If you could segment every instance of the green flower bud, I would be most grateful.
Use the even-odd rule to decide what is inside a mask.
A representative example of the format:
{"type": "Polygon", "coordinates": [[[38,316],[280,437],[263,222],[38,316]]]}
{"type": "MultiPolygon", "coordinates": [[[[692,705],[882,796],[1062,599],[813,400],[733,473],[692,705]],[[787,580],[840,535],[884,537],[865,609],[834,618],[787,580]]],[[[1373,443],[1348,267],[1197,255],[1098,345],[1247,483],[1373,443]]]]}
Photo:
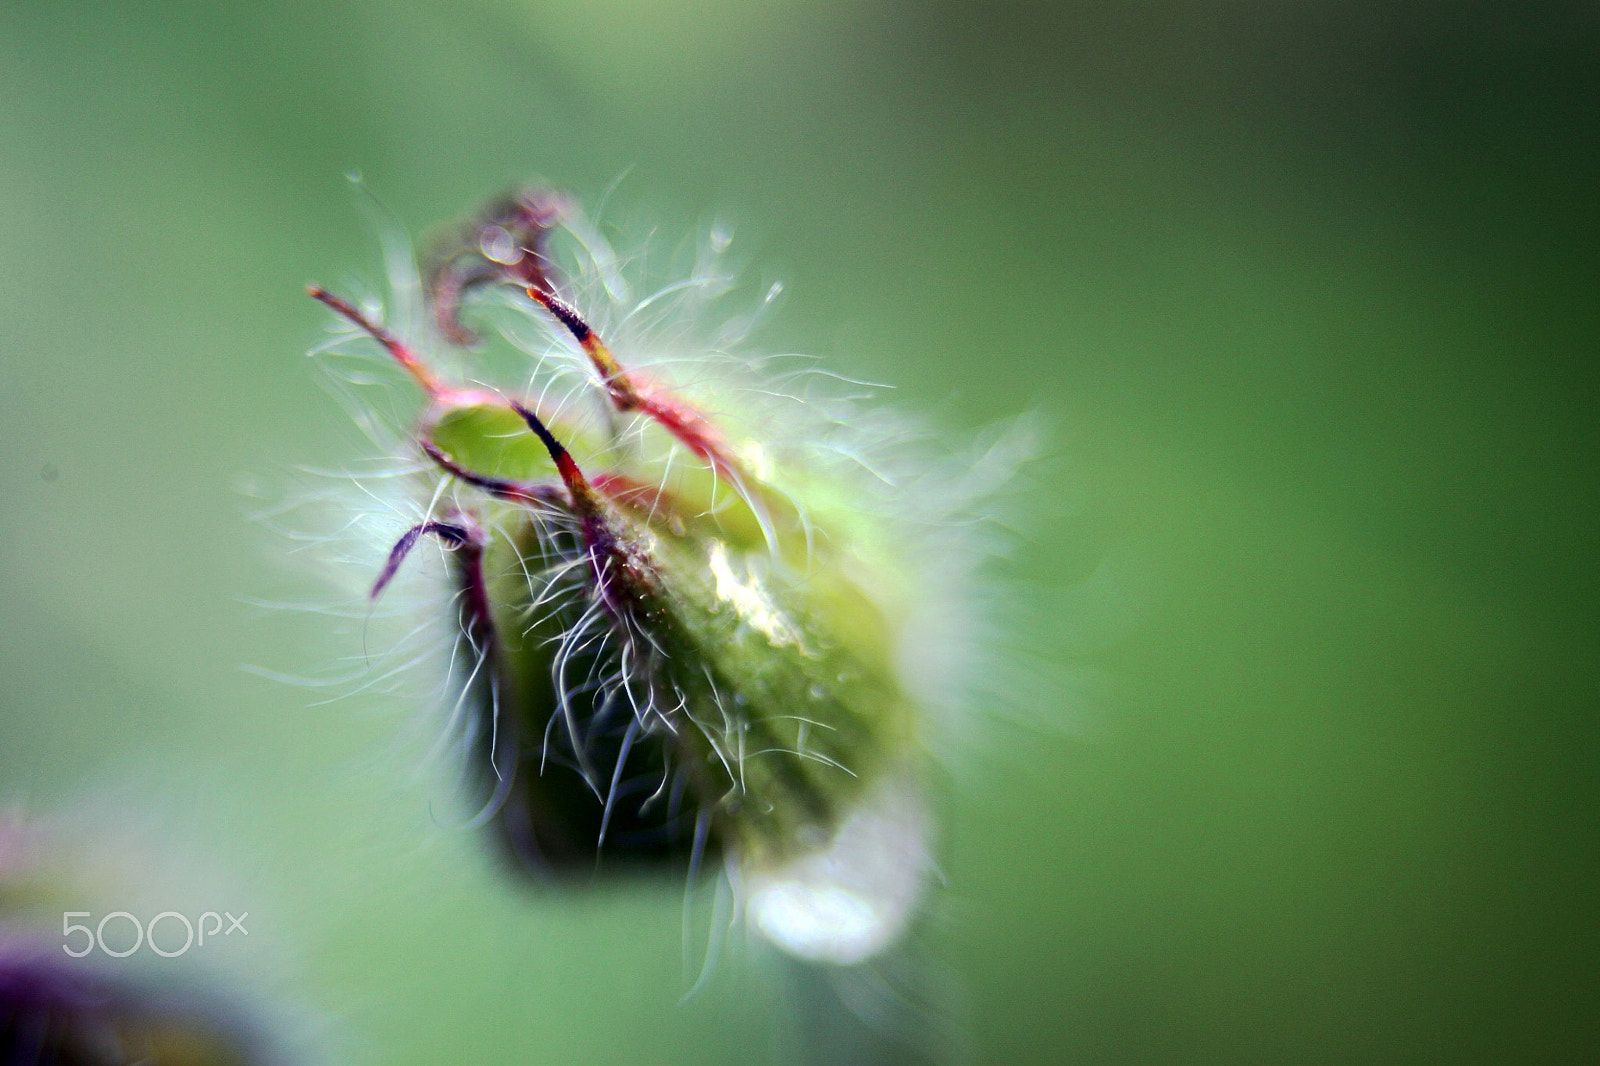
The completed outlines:
{"type": "Polygon", "coordinates": [[[526,196],[501,204],[433,250],[423,289],[442,349],[429,356],[322,289],[312,294],[376,340],[423,390],[426,402],[411,434],[426,465],[413,490],[428,509],[394,547],[372,591],[379,595],[423,536],[451,552],[451,593],[461,638],[458,694],[487,802],[481,815],[522,868],[544,878],[700,867],[708,855],[721,854],[751,925],[801,959],[850,965],[871,958],[898,939],[916,914],[931,868],[931,824],[922,795],[929,726],[926,689],[905,665],[930,659],[905,653],[936,588],[964,562],[925,551],[932,507],[865,463],[856,415],[801,406],[780,416],[747,398],[772,393],[723,363],[734,383],[707,381],[690,396],[615,355],[576,305],[578,286],[560,276],[547,245],[571,210],[548,197],[526,196]],[[449,359],[448,345],[477,339],[459,316],[474,304],[501,312],[507,339],[534,335],[532,386],[506,395],[450,380],[434,367],[449,359]],[[580,369],[605,415],[575,400],[549,402],[553,383],[580,369]]]}

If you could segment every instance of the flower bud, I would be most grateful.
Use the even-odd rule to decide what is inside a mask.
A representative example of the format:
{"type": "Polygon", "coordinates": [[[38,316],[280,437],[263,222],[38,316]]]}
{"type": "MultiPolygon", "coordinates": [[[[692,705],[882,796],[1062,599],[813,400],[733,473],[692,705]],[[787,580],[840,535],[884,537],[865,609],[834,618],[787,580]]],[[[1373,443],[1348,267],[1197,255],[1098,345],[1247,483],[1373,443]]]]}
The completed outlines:
{"type": "MultiPolygon", "coordinates": [[[[626,330],[619,357],[588,316],[612,311],[616,291],[586,228],[575,270],[561,271],[552,243],[574,226],[570,205],[534,193],[506,200],[432,250],[421,339],[398,336],[323,289],[311,292],[380,345],[423,389],[422,410],[409,434],[424,468],[413,480],[420,518],[391,550],[372,590],[379,596],[423,537],[450,553],[450,598],[459,639],[453,670],[487,820],[517,866],[540,878],[581,879],[631,872],[699,870],[709,855],[721,854],[751,926],[799,959],[850,965],[873,957],[898,940],[917,912],[932,865],[932,825],[922,793],[930,727],[928,678],[907,676],[906,662],[930,663],[929,648],[906,652],[921,611],[949,605],[970,568],[962,554],[938,550],[949,520],[974,498],[947,481],[950,499],[930,504],[931,461],[898,460],[869,427],[882,422],[839,398],[788,395],[753,365],[707,359],[689,388],[671,384],[672,364],[626,330]],[[496,320],[502,337],[529,357],[529,384],[501,393],[436,370],[482,332],[461,322],[472,312],[496,320]]],[[[704,335],[705,291],[727,288],[703,263],[688,283],[662,289],[621,319],[655,312],[658,336],[704,335]]],[[[930,660],[964,661],[969,649],[950,647],[930,660]]]]}

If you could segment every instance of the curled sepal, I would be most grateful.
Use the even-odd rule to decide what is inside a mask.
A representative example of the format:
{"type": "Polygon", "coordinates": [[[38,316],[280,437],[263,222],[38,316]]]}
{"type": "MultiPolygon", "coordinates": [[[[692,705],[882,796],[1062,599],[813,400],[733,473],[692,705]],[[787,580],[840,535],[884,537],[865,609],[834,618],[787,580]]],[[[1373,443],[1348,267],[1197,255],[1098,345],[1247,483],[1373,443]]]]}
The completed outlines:
{"type": "Polygon", "coordinates": [[[545,247],[546,237],[569,209],[560,197],[545,191],[531,190],[498,200],[476,219],[447,233],[430,248],[425,267],[425,281],[436,323],[442,334],[455,344],[472,345],[479,342],[477,334],[462,323],[460,315],[463,301],[474,289],[503,279],[526,285],[549,286],[549,262],[545,247]]]}

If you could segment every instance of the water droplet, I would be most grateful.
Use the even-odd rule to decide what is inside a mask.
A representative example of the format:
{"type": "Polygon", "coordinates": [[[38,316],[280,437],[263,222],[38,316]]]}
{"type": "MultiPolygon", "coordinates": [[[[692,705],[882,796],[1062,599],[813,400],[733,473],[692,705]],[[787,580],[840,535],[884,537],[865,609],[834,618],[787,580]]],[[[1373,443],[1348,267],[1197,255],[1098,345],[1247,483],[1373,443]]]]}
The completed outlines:
{"type": "Polygon", "coordinates": [[[510,265],[521,259],[521,253],[511,235],[502,227],[495,225],[485,226],[480,235],[480,250],[485,257],[495,262],[510,265]]]}

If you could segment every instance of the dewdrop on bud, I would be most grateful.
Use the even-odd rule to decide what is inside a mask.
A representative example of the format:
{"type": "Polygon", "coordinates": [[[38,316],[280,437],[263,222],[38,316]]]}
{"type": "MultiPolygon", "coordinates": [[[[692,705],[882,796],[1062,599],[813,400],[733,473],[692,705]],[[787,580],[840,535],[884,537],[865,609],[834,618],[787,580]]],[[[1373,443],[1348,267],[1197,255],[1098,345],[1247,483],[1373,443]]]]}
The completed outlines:
{"type": "MultiPolygon", "coordinates": [[[[379,344],[422,391],[421,413],[408,433],[417,463],[411,479],[418,517],[375,569],[372,598],[382,596],[417,546],[430,541],[446,551],[456,643],[454,705],[483,801],[481,815],[519,866],[541,878],[584,879],[630,871],[696,871],[719,854],[750,926],[801,960],[848,965],[872,959],[899,939],[916,916],[932,871],[932,834],[923,781],[940,671],[971,657],[969,648],[906,647],[941,628],[920,618],[970,565],[960,552],[934,553],[932,531],[973,497],[948,479],[946,506],[930,505],[927,464],[899,477],[875,465],[867,438],[875,418],[844,399],[780,397],[785,385],[723,355],[694,365],[693,391],[669,383],[680,361],[652,360],[647,338],[612,351],[599,326],[673,305],[700,314],[728,285],[711,267],[630,306],[608,249],[568,203],[541,193],[507,198],[433,247],[421,283],[429,324],[404,337],[338,296],[314,287],[310,293],[379,344]],[[444,369],[481,338],[465,316],[488,320],[528,357],[528,379],[502,393],[444,369]],[[576,246],[577,269],[559,270],[553,241],[576,246]]],[[[676,331],[715,335],[715,323],[690,322],[676,331]]],[[[719,227],[708,253],[726,248],[728,235],[719,227]]]]}

